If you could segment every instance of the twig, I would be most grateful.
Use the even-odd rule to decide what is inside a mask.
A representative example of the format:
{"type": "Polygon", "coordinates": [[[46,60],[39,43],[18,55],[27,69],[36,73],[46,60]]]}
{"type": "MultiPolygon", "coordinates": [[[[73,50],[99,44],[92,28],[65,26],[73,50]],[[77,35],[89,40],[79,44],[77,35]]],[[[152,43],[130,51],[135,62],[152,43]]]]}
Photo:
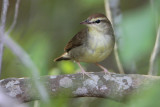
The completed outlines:
{"type": "Polygon", "coordinates": [[[112,24],[113,26],[113,23],[111,13],[109,4],[109,0],[104,0],[105,8],[106,13],[107,17],[110,21],[112,24]]]}
{"type": "MultiPolygon", "coordinates": [[[[119,1],[120,3],[120,0],[105,0],[105,8],[107,16],[111,22],[113,26],[115,33],[117,39],[121,34],[121,32],[120,28],[116,27],[117,26],[121,23],[122,17],[119,6],[120,5],[119,1]]],[[[115,44],[114,51],[115,57],[119,71],[121,74],[124,74],[124,70],[122,65],[118,54],[118,51],[117,40],[115,44]]]]}
{"type": "Polygon", "coordinates": [[[156,39],[155,45],[152,53],[150,59],[150,66],[148,74],[151,75],[157,75],[158,71],[157,73],[158,69],[156,72],[155,67],[156,60],[158,56],[158,55],[160,52],[160,24],[159,26],[156,39]]]}
{"type": "Polygon", "coordinates": [[[19,7],[20,1],[21,0],[17,0],[16,3],[15,8],[15,12],[13,22],[10,27],[8,31],[7,32],[9,35],[10,33],[14,28],[16,24],[17,20],[19,7]]]}
{"type": "Polygon", "coordinates": [[[3,0],[2,10],[1,15],[1,19],[0,32],[0,77],[1,75],[2,66],[3,52],[3,38],[5,30],[5,26],[7,13],[9,3],[8,0],[3,0]]]}
{"type": "Polygon", "coordinates": [[[39,101],[37,99],[35,102],[34,100],[34,104],[33,107],[40,107],[39,101]]]}
{"type": "Polygon", "coordinates": [[[8,7],[9,3],[8,0],[3,0],[3,3],[1,17],[1,29],[3,29],[4,31],[5,27],[6,19],[8,7]]]}
{"type": "Polygon", "coordinates": [[[114,51],[115,57],[117,64],[120,74],[125,74],[124,71],[123,67],[120,60],[118,53],[118,47],[116,42],[115,44],[114,51]]]}
{"type": "Polygon", "coordinates": [[[11,49],[11,50],[21,61],[26,67],[30,69],[32,75],[33,81],[34,82],[39,93],[41,98],[43,98],[41,99],[46,102],[50,101],[47,99],[49,99],[48,94],[45,88],[41,82],[41,81],[38,80],[38,79],[40,76],[39,71],[35,64],[33,62],[30,57],[17,43],[7,35],[7,32],[4,37],[4,41],[3,41],[6,46],[10,49],[11,49]]]}
{"type": "MultiPolygon", "coordinates": [[[[84,79],[81,74],[77,73],[77,74],[66,75],[50,76],[44,76],[40,78],[45,84],[47,90],[53,98],[55,96],[60,92],[61,93],[68,93],[69,97],[95,97],[106,98],[118,101],[120,101],[127,96],[133,94],[134,92],[138,94],[142,91],[139,91],[147,88],[152,87],[152,84],[160,80],[159,76],[142,75],[136,74],[119,74],[105,75],[104,72],[95,72],[91,74],[90,73],[91,78],[87,76],[86,75],[84,79]]],[[[3,87],[6,91],[8,95],[14,98],[17,98],[24,102],[32,101],[35,100],[39,99],[39,95],[36,91],[34,87],[29,78],[7,78],[9,79],[4,79],[0,81],[0,87],[3,87]]]]}

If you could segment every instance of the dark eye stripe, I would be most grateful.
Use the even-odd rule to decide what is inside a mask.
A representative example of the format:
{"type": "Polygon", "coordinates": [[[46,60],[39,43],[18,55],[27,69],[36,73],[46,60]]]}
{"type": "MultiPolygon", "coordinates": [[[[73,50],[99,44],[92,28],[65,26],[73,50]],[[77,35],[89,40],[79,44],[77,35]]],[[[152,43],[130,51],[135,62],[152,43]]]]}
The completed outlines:
{"type": "Polygon", "coordinates": [[[100,23],[101,21],[99,19],[94,22],[96,23],[100,23]]]}

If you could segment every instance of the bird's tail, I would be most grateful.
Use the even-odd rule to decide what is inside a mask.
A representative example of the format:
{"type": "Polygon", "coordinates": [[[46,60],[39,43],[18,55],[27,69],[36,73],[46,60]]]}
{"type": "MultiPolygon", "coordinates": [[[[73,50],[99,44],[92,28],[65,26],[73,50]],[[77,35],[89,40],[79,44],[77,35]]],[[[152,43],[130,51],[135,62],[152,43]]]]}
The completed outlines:
{"type": "Polygon", "coordinates": [[[70,57],[69,57],[67,52],[63,54],[59,57],[53,60],[56,62],[57,61],[66,60],[70,60],[70,57]]]}

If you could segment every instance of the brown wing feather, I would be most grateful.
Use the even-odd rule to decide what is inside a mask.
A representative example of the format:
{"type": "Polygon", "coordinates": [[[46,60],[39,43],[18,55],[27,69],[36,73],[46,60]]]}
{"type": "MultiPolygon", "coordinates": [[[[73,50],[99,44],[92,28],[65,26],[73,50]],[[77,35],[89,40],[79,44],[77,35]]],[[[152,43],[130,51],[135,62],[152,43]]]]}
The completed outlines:
{"type": "Polygon", "coordinates": [[[88,29],[87,28],[77,33],[67,44],[64,49],[64,51],[68,52],[69,51],[74,48],[79,46],[83,44],[83,42],[87,36],[87,31],[88,29]]]}

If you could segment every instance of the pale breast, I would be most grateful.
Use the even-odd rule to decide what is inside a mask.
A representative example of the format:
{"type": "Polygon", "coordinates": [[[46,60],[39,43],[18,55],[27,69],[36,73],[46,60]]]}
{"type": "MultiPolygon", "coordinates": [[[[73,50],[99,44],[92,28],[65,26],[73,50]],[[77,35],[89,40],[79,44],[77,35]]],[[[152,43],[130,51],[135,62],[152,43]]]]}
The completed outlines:
{"type": "Polygon", "coordinates": [[[96,32],[92,32],[92,33],[88,35],[88,37],[84,43],[80,46],[75,48],[70,51],[69,52],[69,56],[74,60],[82,62],[87,62],[94,63],[99,62],[103,60],[109,56],[109,55],[112,51],[114,46],[114,40],[112,35],[102,34],[96,32]]]}
{"type": "Polygon", "coordinates": [[[83,57],[83,61],[88,62],[93,62],[91,63],[99,62],[105,59],[111,52],[113,48],[112,44],[113,46],[113,44],[110,36],[106,35],[102,36],[98,36],[94,37],[95,36],[90,37],[89,42],[88,40],[88,45],[86,49],[86,51],[83,57]]]}
{"type": "Polygon", "coordinates": [[[82,46],[76,49],[79,52],[75,55],[77,55],[76,58],[76,60],[83,62],[87,62],[94,63],[99,62],[103,60],[110,54],[112,50],[114,45],[113,46],[113,41],[111,37],[112,36],[106,35],[98,35],[94,36],[90,36],[88,37],[88,41],[82,46]]]}

